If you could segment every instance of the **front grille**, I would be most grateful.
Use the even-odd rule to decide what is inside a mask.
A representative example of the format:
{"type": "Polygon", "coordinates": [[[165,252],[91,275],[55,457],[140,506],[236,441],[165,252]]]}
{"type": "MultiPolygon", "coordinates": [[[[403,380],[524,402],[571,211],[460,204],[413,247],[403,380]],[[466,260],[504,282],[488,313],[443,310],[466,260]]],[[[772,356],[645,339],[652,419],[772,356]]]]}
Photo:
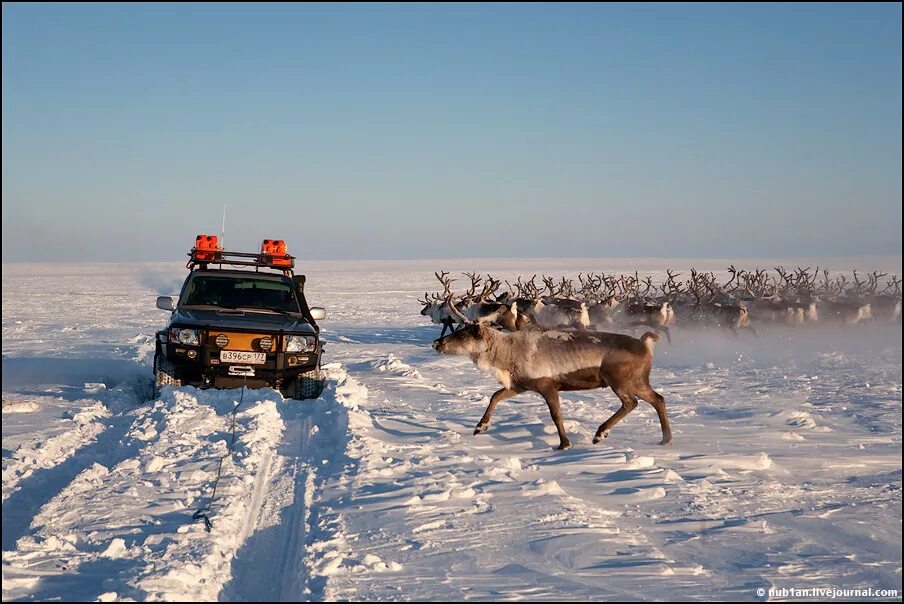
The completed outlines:
{"type": "Polygon", "coordinates": [[[259,333],[250,333],[215,330],[211,330],[208,337],[208,342],[215,345],[216,350],[223,348],[230,350],[243,351],[266,352],[260,345],[260,339],[269,338],[274,345],[276,339],[273,334],[259,333]],[[223,340],[219,336],[224,336],[228,341],[225,347],[219,346],[217,339],[223,340]]]}

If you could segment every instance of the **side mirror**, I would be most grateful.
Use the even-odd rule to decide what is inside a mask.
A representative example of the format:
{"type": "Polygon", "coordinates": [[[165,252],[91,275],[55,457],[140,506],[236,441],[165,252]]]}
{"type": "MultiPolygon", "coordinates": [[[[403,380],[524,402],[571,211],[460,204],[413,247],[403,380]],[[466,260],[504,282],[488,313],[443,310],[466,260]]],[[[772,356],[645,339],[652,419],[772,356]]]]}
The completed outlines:
{"type": "Polygon", "coordinates": [[[172,297],[166,296],[159,296],[156,301],[156,308],[164,310],[171,311],[175,310],[175,303],[172,297]]]}
{"type": "Polygon", "coordinates": [[[311,307],[310,310],[311,315],[314,320],[320,320],[326,318],[326,312],[324,308],[320,307],[311,307]]]}

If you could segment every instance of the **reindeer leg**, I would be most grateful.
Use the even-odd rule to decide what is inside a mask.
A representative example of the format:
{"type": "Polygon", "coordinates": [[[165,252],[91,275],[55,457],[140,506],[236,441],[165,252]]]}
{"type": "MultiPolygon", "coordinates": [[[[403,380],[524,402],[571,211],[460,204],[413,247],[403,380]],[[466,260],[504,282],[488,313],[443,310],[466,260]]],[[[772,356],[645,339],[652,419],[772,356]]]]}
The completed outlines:
{"type": "Polygon", "coordinates": [[[517,390],[510,388],[502,388],[494,393],[491,398],[488,406],[484,414],[474,430],[474,435],[487,431],[489,427],[491,418],[495,408],[498,403],[511,397],[519,393],[517,390]]]}
{"type": "Polygon", "coordinates": [[[669,421],[666,413],[665,400],[660,394],[655,391],[648,385],[645,390],[641,391],[638,396],[653,406],[657,413],[659,418],[663,437],[659,445],[666,445],[671,441],[672,437],[669,421]]]}
{"type": "Polygon", "coordinates": [[[448,325],[444,320],[442,323],[443,327],[441,333],[440,338],[443,338],[447,329],[448,325]]]}
{"type": "Polygon", "coordinates": [[[661,329],[666,335],[668,343],[671,344],[671,337],[669,328],[666,326],[662,326],[658,329],[661,329]]]}
{"type": "Polygon", "coordinates": [[[560,450],[570,449],[573,446],[567,436],[562,420],[560,402],[557,389],[552,384],[542,389],[540,393],[546,401],[552,418],[558,432],[560,439],[560,444],[558,448],[560,450]]]}
{"type": "Polygon", "coordinates": [[[635,409],[638,403],[636,398],[632,395],[612,389],[621,401],[622,405],[618,411],[617,411],[599,427],[594,437],[593,442],[595,444],[599,443],[602,439],[607,437],[610,431],[622,418],[635,409]]]}
{"type": "Polygon", "coordinates": [[[450,333],[454,333],[456,330],[454,321],[450,318],[448,318],[444,320],[444,332],[446,328],[447,329],[448,329],[450,333]]]}

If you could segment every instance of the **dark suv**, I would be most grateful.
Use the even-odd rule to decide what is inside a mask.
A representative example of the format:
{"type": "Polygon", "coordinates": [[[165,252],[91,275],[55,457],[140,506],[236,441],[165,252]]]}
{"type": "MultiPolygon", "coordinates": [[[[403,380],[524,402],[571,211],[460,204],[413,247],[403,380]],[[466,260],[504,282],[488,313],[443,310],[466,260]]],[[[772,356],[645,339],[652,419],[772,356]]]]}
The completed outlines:
{"type": "Polygon", "coordinates": [[[231,253],[219,249],[215,236],[199,236],[191,253],[188,265],[190,272],[183,285],[178,302],[169,297],[158,297],[156,307],[173,312],[167,328],[157,333],[154,365],[155,387],[191,385],[203,388],[272,387],[295,399],[317,398],[324,387],[319,368],[322,350],[316,319],[326,317],[323,308],[309,308],[304,296],[304,276],[293,274],[294,258],[285,253],[285,243],[265,239],[261,254],[231,253]],[[224,265],[248,267],[252,269],[223,268],[224,265]]]}

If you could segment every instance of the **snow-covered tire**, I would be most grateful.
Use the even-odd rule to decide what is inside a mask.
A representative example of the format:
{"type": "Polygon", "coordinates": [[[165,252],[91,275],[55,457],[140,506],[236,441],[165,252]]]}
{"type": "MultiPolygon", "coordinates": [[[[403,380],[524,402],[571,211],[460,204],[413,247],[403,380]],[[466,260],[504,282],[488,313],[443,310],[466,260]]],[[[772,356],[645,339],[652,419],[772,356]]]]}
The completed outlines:
{"type": "Polygon", "coordinates": [[[292,382],[287,390],[288,397],[298,400],[318,399],[324,389],[324,381],[319,367],[315,367],[307,372],[300,374],[298,378],[292,382]]]}
{"type": "Polygon", "coordinates": [[[181,379],[177,377],[176,370],[173,364],[160,355],[155,360],[155,374],[154,393],[156,397],[164,386],[171,386],[178,387],[182,385],[181,379]]]}

